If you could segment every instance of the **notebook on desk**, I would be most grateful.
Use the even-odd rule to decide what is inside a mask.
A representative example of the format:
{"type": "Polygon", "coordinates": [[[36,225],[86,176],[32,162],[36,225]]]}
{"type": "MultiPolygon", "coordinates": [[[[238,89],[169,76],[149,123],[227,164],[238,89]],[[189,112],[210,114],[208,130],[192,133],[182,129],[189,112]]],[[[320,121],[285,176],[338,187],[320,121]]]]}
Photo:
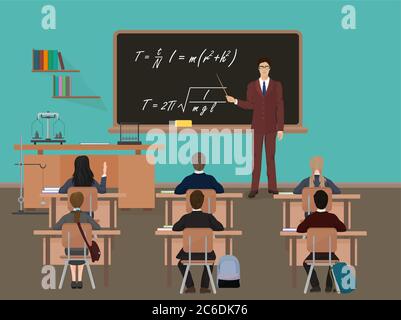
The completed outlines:
{"type": "Polygon", "coordinates": [[[59,187],[44,187],[44,190],[43,188],[42,193],[47,194],[54,194],[52,193],[56,194],[59,193],[59,187]]]}
{"type": "Polygon", "coordinates": [[[163,231],[168,230],[168,231],[172,230],[172,227],[174,226],[170,225],[165,225],[162,227],[157,228],[158,231],[163,231]]]}
{"type": "Polygon", "coordinates": [[[293,192],[280,192],[277,194],[282,195],[293,195],[293,192]]]}
{"type": "Polygon", "coordinates": [[[282,231],[285,232],[296,232],[297,229],[295,228],[283,228],[282,231]]]}
{"type": "Polygon", "coordinates": [[[160,193],[165,194],[174,194],[174,190],[161,190],[160,193]]]}

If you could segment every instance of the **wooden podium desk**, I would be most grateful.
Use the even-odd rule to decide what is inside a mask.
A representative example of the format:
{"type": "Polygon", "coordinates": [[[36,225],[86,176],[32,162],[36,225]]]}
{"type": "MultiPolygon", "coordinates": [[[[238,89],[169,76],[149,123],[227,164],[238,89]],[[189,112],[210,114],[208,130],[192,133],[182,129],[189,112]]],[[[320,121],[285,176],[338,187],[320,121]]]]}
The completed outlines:
{"type": "MultiPolygon", "coordinates": [[[[33,233],[35,236],[39,236],[43,238],[43,265],[64,265],[64,260],[60,257],[65,255],[64,249],[61,242],[62,232],[61,230],[51,230],[34,230],[33,233]]],[[[111,243],[113,237],[121,235],[120,230],[107,230],[103,229],[101,230],[92,230],[93,236],[97,238],[96,242],[98,243],[101,253],[100,261],[90,264],[96,266],[103,265],[104,279],[104,286],[107,287],[109,283],[109,267],[111,264],[111,251],[113,247],[111,243]]]]}
{"type": "MultiPolygon", "coordinates": [[[[107,189],[114,188],[118,189],[118,193],[123,193],[127,196],[118,200],[119,208],[155,208],[155,178],[153,158],[140,152],[164,147],[160,145],[78,145],[56,145],[43,144],[39,145],[22,145],[22,151],[36,151],[38,154],[25,154],[23,160],[25,164],[41,164],[46,166],[43,170],[37,165],[24,165],[24,205],[25,209],[49,208],[49,203],[44,203],[41,194],[43,187],[61,187],[67,179],[71,178],[74,171],[74,160],[80,153],[89,155],[91,169],[94,173],[94,177],[99,183],[102,174],[103,162],[107,162],[107,189]],[[132,154],[114,154],[122,151],[132,151],[132,154]],[[105,154],[87,154],[93,152],[103,151],[105,154]],[[75,154],[64,154],[68,151],[75,152],[75,154]],[[45,154],[45,152],[52,152],[53,154],[45,154]],[[63,154],[54,154],[55,151],[63,154]],[[152,163],[147,162],[149,158],[152,163]]],[[[14,145],[14,150],[20,150],[20,145],[14,145]]]]}

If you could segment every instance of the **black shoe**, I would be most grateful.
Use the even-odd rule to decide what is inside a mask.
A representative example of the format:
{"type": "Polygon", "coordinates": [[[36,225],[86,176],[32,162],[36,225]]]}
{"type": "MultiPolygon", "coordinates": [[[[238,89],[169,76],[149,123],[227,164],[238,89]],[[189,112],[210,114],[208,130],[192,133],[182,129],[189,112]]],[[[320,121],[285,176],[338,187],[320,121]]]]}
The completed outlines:
{"type": "Polygon", "coordinates": [[[251,190],[248,195],[248,198],[254,198],[258,192],[258,190],[251,190]]]}
{"type": "Polygon", "coordinates": [[[192,287],[186,288],[184,292],[187,293],[195,293],[196,291],[195,287],[193,285],[192,287]]]}
{"type": "Polygon", "coordinates": [[[268,189],[268,193],[274,194],[278,194],[278,190],[272,190],[268,189]]]}
{"type": "Polygon", "coordinates": [[[76,289],[77,287],[77,282],[73,281],[71,283],[71,287],[72,289],[76,289]]]}
{"type": "Polygon", "coordinates": [[[310,290],[311,293],[321,292],[321,290],[320,286],[316,286],[318,287],[312,287],[310,290]]]}
{"type": "Polygon", "coordinates": [[[78,289],[82,289],[83,287],[83,282],[82,281],[78,281],[77,283],[77,287],[78,289]]]}

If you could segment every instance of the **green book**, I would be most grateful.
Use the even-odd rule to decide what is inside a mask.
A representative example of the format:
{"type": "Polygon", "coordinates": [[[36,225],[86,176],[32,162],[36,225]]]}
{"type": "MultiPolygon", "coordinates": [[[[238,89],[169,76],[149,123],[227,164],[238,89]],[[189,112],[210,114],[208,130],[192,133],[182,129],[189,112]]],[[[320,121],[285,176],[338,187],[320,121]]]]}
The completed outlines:
{"type": "Polygon", "coordinates": [[[58,50],[52,50],[51,54],[52,58],[52,70],[58,70],[58,50]]]}
{"type": "Polygon", "coordinates": [[[66,84],[67,80],[66,77],[63,77],[62,80],[62,95],[65,96],[66,96],[66,84]]]}

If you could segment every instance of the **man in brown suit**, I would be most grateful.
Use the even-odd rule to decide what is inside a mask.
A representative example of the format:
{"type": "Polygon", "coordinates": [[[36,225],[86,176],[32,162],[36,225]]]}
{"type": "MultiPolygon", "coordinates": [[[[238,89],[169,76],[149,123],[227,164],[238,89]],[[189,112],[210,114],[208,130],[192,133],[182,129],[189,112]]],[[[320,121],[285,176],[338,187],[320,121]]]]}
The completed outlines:
{"type": "Polygon", "coordinates": [[[258,192],[260,176],[263,141],[265,144],[267,166],[268,186],[268,193],[278,194],[276,179],[275,157],[276,137],[280,140],[283,138],[284,120],[284,104],[283,99],[282,86],[280,82],[269,78],[269,74],[271,67],[269,58],[261,58],[258,62],[258,67],[260,74],[260,78],[249,83],[247,89],[247,101],[237,99],[231,96],[226,96],[227,101],[235,104],[244,109],[248,109],[253,110],[252,128],[254,131],[254,152],[252,180],[251,190],[248,197],[253,198],[258,192]]]}

